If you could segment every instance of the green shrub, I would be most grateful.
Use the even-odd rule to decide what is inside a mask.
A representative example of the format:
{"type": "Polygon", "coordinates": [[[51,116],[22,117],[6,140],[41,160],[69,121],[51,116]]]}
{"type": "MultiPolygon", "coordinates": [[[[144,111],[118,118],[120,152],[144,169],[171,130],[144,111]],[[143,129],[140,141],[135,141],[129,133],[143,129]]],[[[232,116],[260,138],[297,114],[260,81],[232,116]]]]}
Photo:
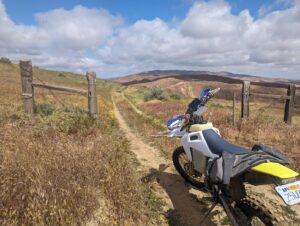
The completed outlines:
{"type": "Polygon", "coordinates": [[[52,118],[51,119],[51,120],[53,127],[62,132],[69,133],[67,134],[80,133],[78,132],[86,134],[90,132],[94,129],[96,124],[97,124],[96,119],[92,117],[90,117],[89,113],[77,107],[66,107],[64,108],[59,110],[54,113],[52,118]]]}
{"type": "Polygon", "coordinates": [[[181,98],[181,96],[177,93],[172,93],[170,94],[170,98],[171,98],[175,100],[180,100],[181,98]]]}
{"type": "Polygon", "coordinates": [[[1,57],[0,59],[0,63],[12,64],[11,60],[10,59],[5,57],[1,57]]]}
{"type": "Polygon", "coordinates": [[[44,122],[53,129],[57,131],[69,134],[74,134],[79,133],[85,135],[90,133],[100,126],[99,122],[96,118],[90,117],[89,113],[78,107],[70,106],[61,107],[48,103],[43,103],[35,105],[35,114],[42,116],[44,122]]]}
{"type": "Polygon", "coordinates": [[[48,103],[43,103],[39,104],[36,104],[35,109],[35,113],[40,115],[43,116],[47,116],[52,115],[55,109],[55,108],[52,104],[48,103]]]}
{"type": "Polygon", "coordinates": [[[146,101],[155,99],[162,100],[168,100],[169,98],[168,94],[160,88],[158,87],[154,87],[149,90],[147,90],[144,94],[144,100],[146,101]]]}

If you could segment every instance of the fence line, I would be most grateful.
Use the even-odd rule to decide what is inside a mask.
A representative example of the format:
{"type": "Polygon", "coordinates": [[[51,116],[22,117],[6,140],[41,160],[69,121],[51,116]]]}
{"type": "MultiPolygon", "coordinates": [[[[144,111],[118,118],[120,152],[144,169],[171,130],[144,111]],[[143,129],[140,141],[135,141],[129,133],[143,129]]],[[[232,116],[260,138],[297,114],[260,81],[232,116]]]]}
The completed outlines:
{"type": "Polygon", "coordinates": [[[87,91],[83,90],[77,89],[61,86],[50,85],[35,83],[33,83],[33,87],[35,87],[42,88],[50,90],[63,91],[71,93],[82,94],[87,94],[87,91]]]}
{"type": "Polygon", "coordinates": [[[236,120],[237,122],[236,117],[236,94],[234,91],[233,96],[233,126],[236,127],[236,120]]]}
{"type": "MultiPolygon", "coordinates": [[[[48,89],[48,90],[54,99],[58,102],[63,106],[65,107],[65,105],[63,101],[59,98],[57,94],[56,94],[50,89],[48,89]]],[[[41,79],[37,76],[35,78],[44,85],[46,85],[46,83],[41,79]]],[[[64,95],[76,95],[78,94],[72,93],[64,92],[64,95]]],[[[44,92],[40,95],[42,95],[45,100],[47,98],[45,94],[44,93],[44,92]]],[[[42,90],[44,91],[44,89],[42,90]]]]}
{"type": "Polygon", "coordinates": [[[295,97],[296,88],[295,84],[289,84],[287,88],[287,95],[277,95],[269,94],[251,93],[250,90],[250,82],[248,81],[244,81],[243,84],[242,90],[241,111],[241,117],[243,118],[247,118],[249,117],[250,111],[249,107],[250,97],[253,96],[264,98],[269,98],[282,100],[286,100],[285,103],[284,116],[284,120],[287,124],[291,124],[292,122],[293,111],[294,107],[295,97]]]}
{"type": "Polygon", "coordinates": [[[70,93],[83,94],[88,94],[88,109],[91,116],[96,117],[97,115],[97,105],[96,82],[96,72],[87,72],[86,76],[88,83],[88,91],[67,87],[62,86],[50,85],[46,84],[38,78],[38,80],[44,84],[37,83],[33,83],[32,62],[30,61],[20,61],[19,65],[20,67],[20,71],[22,87],[22,97],[23,101],[24,111],[29,114],[34,114],[34,88],[38,88],[47,89],[51,91],[54,90],[66,92],[70,93]]]}

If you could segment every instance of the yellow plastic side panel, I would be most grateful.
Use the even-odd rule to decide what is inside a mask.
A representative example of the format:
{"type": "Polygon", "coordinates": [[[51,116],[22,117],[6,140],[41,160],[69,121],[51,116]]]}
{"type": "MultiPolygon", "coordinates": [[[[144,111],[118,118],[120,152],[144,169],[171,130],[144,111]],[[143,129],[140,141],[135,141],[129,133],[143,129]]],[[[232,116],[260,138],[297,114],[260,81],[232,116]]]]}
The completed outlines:
{"type": "Polygon", "coordinates": [[[197,124],[191,125],[190,130],[189,128],[189,132],[195,132],[209,129],[213,128],[213,127],[212,123],[208,122],[210,123],[202,124],[197,124]]]}
{"type": "Polygon", "coordinates": [[[300,175],[296,172],[278,163],[270,162],[266,162],[268,163],[263,163],[251,168],[254,171],[266,174],[283,179],[292,178],[297,176],[300,175]]]}

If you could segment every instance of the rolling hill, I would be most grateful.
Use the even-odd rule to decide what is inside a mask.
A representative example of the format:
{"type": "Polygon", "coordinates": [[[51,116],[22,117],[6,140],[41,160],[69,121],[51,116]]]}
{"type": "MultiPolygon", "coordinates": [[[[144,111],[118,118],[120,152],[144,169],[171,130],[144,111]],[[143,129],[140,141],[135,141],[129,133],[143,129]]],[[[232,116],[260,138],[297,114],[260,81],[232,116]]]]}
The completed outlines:
{"type": "Polygon", "coordinates": [[[256,85],[260,85],[264,86],[281,88],[286,87],[286,84],[293,83],[300,87],[300,80],[291,80],[279,78],[271,78],[255,76],[239,74],[236,74],[228,72],[221,72],[199,71],[172,70],[155,70],[153,71],[143,72],[139,73],[116,78],[114,80],[124,85],[130,86],[131,85],[145,84],[151,82],[153,82],[164,79],[173,79],[185,81],[211,81],[227,83],[232,84],[240,84],[243,80],[247,80],[256,85]]]}
{"type": "MultiPolygon", "coordinates": [[[[287,85],[291,83],[296,84],[298,90],[300,87],[300,80],[291,80],[279,78],[271,78],[239,74],[235,74],[228,72],[191,71],[175,70],[169,70],[165,71],[161,70],[156,70],[129,75],[122,77],[115,78],[114,81],[126,86],[133,87],[158,87],[173,92],[178,92],[187,96],[192,97],[198,96],[200,90],[206,87],[214,88],[218,87],[223,90],[218,94],[218,98],[232,100],[233,94],[234,93],[238,94],[237,98],[239,101],[243,81],[246,80],[251,82],[251,90],[256,93],[264,93],[271,94],[286,95],[287,91],[287,85]]],[[[296,104],[299,105],[300,101],[299,90],[296,93],[296,104]]],[[[263,101],[270,101],[267,99],[259,99],[263,101]]]]}

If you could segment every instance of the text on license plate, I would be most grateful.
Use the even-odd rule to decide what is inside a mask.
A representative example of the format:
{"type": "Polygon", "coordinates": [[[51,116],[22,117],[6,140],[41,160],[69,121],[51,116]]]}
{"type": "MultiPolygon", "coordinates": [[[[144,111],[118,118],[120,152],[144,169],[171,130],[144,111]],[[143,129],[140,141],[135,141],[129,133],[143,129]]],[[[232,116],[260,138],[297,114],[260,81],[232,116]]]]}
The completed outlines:
{"type": "Polygon", "coordinates": [[[286,204],[290,205],[294,205],[295,204],[300,203],[300,181],[296,181],[296,182],[291,183],[275,187],[276,190],[283,199],[284,200],[286,204]]]}

